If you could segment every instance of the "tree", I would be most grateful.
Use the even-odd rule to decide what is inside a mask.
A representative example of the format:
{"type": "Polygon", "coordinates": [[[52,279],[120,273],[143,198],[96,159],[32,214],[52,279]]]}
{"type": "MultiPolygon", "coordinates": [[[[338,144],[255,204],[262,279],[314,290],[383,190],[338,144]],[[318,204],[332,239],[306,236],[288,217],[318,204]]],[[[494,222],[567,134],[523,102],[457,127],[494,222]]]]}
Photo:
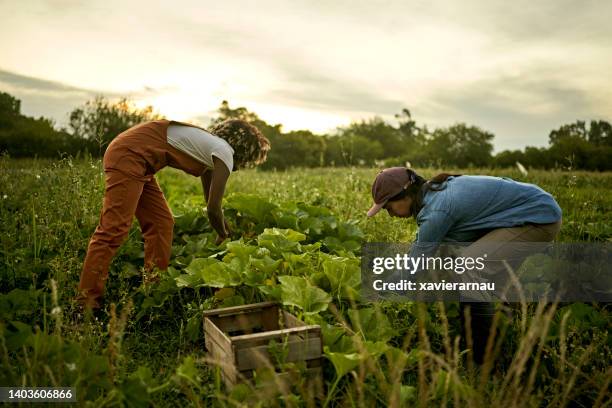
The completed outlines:
{"type": "Polygon", "coordinates": [[[253,112],[248,111],[247,107],[240,107],[233,109],[230,107],[228,101],[223,100],[220,106],[217,110],[217,116],[212,119],[210,123],[211,128],[218,123],[228,119],[238,119],[246,121],[257,127],[260,131],[270,142],[270,150],[268,153],[268,157],[263,166],[270,168],[270,164],[265,164],[269,162],[274,163],[282,162],[286,159],[282,157],[278,157],[278,153],[275,151],[276,146],[280,144],[282,132],[281,130],[282,126],[281,124],[271,125],[260,118],[253,112]]]}
{"type": "Polygon", "coordinates": [[[257,114],[249,111],[246,107],[239,107],[234,109],[230,108],[228,101],[224,100],[218,109],[217,108],[218,115],[211,120],[210,127],[212,127],[218,123],[228,119],[240,119],[249,122],[260,130],[264,136],[265,136],[269,139],[271,143],[281,135],[282,131],[282,124],[271,125],[259,118],[257,114]]]}
{"type": "Polygon", "coordinates": [[[9,128],[16,118],[20,116],[20,100],[14,97],[7,93],[0,92],[0,129],[5,128],[9,128]]]}
{"type": "Polygon", "coordinates": [[[496,167],[500,167],[504,168],[511,167],[515,166],[516,162],[520,162],[524,165],[530,165],[526,162],[524,153],[520,150],[505,150],[498,153],[494,156],[493,163],[496,167]]]}
{"type": "Polygon", "coordinates": [[[261,125],[270,126],[259,118],[257,114],[251,112],[245,107],[240,107],[233,109],[229,106],[228,100],[223,100],[220,106],[217,110],[218,116],[211,120],[211,128],[215,125],[228,119],[238,119],[246,121],[256,126],[261,125]]]}
{"type": "Polygon", "coordinates": [[[379,141],[369,139],[366,137],[358,135],[348,134],[350,135],[332,136],[327,138],[327,144],[328,148],[326,154],[326,163],[329,165],[373,165],[375,161],[383,157],[384,149],[379,141]]]}
{"type": "Polygon", "coordinates": [[[0,93],[0,152],[6,152],[12,157],[58,157],[64,154],[76,154],[80,151],[87,150],[87,146],[80,140],[62,131],[55,130],[53,121],[46,118],[33,118],[21,114],[20,109],[21,104],[18,99],[6,93],[0,93]]]}
{"type": "Polygon", "coordinates": [[[492,142],[494,135],[475,126],[469,126],[463,123],[459,123],[447,128],[436,129],[427,144],[427,149],[428,155],[434,162],[438,160],[441,165],[448,165],[461,167],[472,166],[488,166],[491,161],[491,156],[493,149],[492,142]]]}
{"type": "Polygon", "coordinates": [[[588,141],[593,144],[597,146],[605,146],[612,147],[612,125],[608,122],[601,120],[596,121],[591,121],[589,130],[588,135],[588,141]]]}
{"type": "Polygon", "coordinates": [[[591,144],[583,137],[579,135],[567,135],[558,139],[548,150],[548,154],[550,158],[557,166],[568,167],[576,169],[585,169],[590,156],[596,148],[595,146],[591,144]]]}
{"type": "Polygon", "coordinates": [[[549,137],[549,145],[554,145],[558,143],[567,138],[578,138],[582,139],[587,140],[587,136],[588,132],[585,125],[585,121],[576,121],[576,123],[568,124],[564,125],[557,129],[550,132],[549,137]]]}
{"type": "Polygon", "coordinates": [[[323,166],[324,162],[324,157],[326,149],[326,142],[324,138],[314,134],[307,130],[299,130],[278,135],[274,140],[266,162],[262,164],[262,168],[284,169],[296,166],[313,167],[323,166]]]}
{"type": "Polygon", "coordinates": [[[550,147],[548,151],[550,159],[554,161],[557,165],[592,170],[608,170],[612,168],[612,157],[609,155],[612,147],[612,124],[602,120],[595,121],[593,119],[587,127],[586,122],[579,120],[574,123],[564,125],[550,132],[549,137],[549,141],[550,147]]]}
{"type": "Polygon", "coordinates": [[[553,158],[550,153],[548,148],[543,147],[539,147],[527,146],[524,150],[522,164],[529,167],[536,168],[553,168],[555,163],[553,158]]]}
{"type": "Polygon", "coordinates": [[[418,127],[413,119],[409,110],[405,108],[403,108],[400,114],[396,114],[395,117],[398,121],[398,130],[403,148],[407,153],[408,155],[419,156],[418,152],[424,148],[427,142],[427,136],[428,132],[426,126],[422,127],[418,127]]]}
{"type": "Polygon", "coordinates": [[[338,136],[342,139],[347,137],[350,139],[346,145],[352,145],[356,144],[363,145],[367,144],[361,139],[365,139],[375,143],[370,146],[376,150],[368,154],[367,160],[371,161],[388,157],[394,156],[407,151],[407,147],[398,129],[385,122],[381,117],[375,117],[371,119],[351,123],[348,127],[339,128],[339,132],[338,136]]]}
{"type": "Polygon", "coordinates": [[[549,143],[551,146],[556,144],[567,138],[580,138],[587,141],[592,144],[598,146],[612,146],[612,125],[606,121],[600,120],[591,120],[589,126],[586,125],[586,121],[579,120],[574,123],[564,125],[557,129],[551,131],[549,135],[549,143]]]}
{"type": "Polygon", "coordinates": [[[98,154],[102,155],[106,147],[114,137],[126,130],[140,123],[164,118],[154,111],[152,106],[147,106],[144,108],[137,108],[128,98],[123,98],[116,102],[112,102],[101,96],[97,96],[93,100],[87,101],[84,105],[73,110],[69,116],[69,131],[73,136],[87,140],[98,145],[98,154]]]}

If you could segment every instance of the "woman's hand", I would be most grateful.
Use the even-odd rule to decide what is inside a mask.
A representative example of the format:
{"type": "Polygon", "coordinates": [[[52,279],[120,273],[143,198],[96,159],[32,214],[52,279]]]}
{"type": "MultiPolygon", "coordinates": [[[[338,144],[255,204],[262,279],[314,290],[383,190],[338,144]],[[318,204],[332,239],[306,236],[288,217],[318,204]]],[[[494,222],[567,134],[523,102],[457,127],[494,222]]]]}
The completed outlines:
{"type": "Polygon", "coordinates": [[[220,245],[224,242],[227,237],[228,236],[224,237],[220,235],[219,234],[215,242],[215,245],[219,246],[220,245]]]}
{"type": "Polygon", "coordinates": [[[225,231],[228,238],[231,234],[231,230],[228,223],[226,218],[224,218],[224,223],[225,231]]]}
{"type": "Polygon", "coordinates": [[[215,242],[216,245],[218,246],[226,239],[230,237],[231,233],[227,219],[224,218],[223,222],[225,230],[225,236],[219,235],[218,236],[215,242]]]}

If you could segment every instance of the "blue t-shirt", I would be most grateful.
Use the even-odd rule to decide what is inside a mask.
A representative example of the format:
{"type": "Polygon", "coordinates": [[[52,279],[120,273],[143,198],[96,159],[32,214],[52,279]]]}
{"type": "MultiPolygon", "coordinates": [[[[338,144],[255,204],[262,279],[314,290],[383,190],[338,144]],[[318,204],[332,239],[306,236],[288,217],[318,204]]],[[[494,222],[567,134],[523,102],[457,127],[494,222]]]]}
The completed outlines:
{"type": "Polygon", "coordinates": [[[454,177],[450,176],[444,183],[433,186],[441,191],[428,190],[423,199],[423,206],[417,215],[416,220],[419,227],[416,240],[411,252],[415,255],[419,254],[432,255],[440,242],[473,242],[483,235],[483,231],[495,229],[519,226],[529,223],[546,224],[556,222],[561,219],[562,210],[551,195],[536,185],[514,181],[508,178],[485,176],[466,176],[454,177]]]}

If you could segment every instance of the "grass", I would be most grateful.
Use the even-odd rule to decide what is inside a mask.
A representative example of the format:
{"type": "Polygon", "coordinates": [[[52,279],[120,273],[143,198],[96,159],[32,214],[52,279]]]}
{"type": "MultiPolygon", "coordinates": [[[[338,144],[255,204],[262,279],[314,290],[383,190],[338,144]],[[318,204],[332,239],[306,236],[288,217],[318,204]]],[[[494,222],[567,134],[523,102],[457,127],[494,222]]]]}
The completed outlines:
{"type": "MultiPolygon", "coordinates": [[[[81,404],[138,406],[138,395],[151,390],[154,406],[177,406],[238,405],[246,392],[249,401],[291,406],[315,403],[306,395],[277,395],[264,388],[223,391],[213,371],[206,366],[202,342],[190,340],[187,318],[212,305],[206,294],[190,299],[179,293],[173,296],[168,307],[147,320],[134,321],[134,298],[141,289],[139,277],[143,247],[136,223],[112,265],[106,296],[113,304],[106,315],[83,319],[73,310],[70,300],[75,293],[87,244],[98,220],[104,186],[100,162],[95,160],[16,160],[1,158],[0,165],[0,286],[2,294],[19,287],[32,298],[21,309],[0,309],[2,385],[24,385],[77,384],[81,404]],[[18,329],[10,325],[12,321],[28,321],[34,329],[36,341],[12,349],[18,329]],[[81,360],[77,373],[70,370],[73,361],[81,360]]],[[[377,406],[415,404],[422,406],[543,406],[604,406],[609,403],[610,363],[609,317],[605,306],[541,304],[522,304],[509,321],[498,314],[497,335],[490,340],[488,361],[480,368],[464,357],[456,304],[383,303],[378,306],[391,323],[396,334],[391,341],[405,352],[400,355],[389,355],[381,359],[365,359],[350,373],[338,379],[328,365],[325,370],[328,405],[377,406]]],[[[341,220],[356,219],[368,241],[411,241],[417,229],[413,220],[394,220],[384,214],[369,220],[364,215],[371,202],[370,187],[377,170],[360,168],[331,168],[323,169],[296,169],[285,172],[240,171],[231,176],[227,191],[259,194],[278,201],[297,200],[330,208],[341,220]]],[[[502,175],[541,186],[554,195],[564,212],[559,242],[608,241],[612,238],[612,174],[575,171],[531,171],[525,176],[515,170],[443,169],[452,173],[502,175]]],[[[199,180],[172,169],[164,169],[157,178],[175,215],[204,204],[199,180]]],[[[421,169],[425,178],[437,174],[442,169],[421,169]]],[[[349,326],[338,312],[337,321],[349,326]]]]}

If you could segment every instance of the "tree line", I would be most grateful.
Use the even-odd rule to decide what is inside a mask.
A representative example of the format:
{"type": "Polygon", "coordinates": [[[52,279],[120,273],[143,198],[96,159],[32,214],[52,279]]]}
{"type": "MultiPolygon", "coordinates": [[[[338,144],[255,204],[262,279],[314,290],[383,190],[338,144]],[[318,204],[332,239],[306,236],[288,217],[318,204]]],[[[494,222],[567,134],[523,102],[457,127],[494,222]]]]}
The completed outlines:
{"type": "MultiPolygon", "coordinates": [[[[279,170],[292,167],[353,166],[386,166],[403,165],[408,162],[415,167],[512,167],[518,163],[531,168],[568,168],[603,171],[612,169],[612,124],[603,120],[577,121],[550,131],[548,147],[527,147],[522,150],[506,150],[493,155],[493,134],[476,126],[461,123],[431,130],[425,125],[417,124],[408,109],[404,109],[396,116],[396,124],[391,124],[378,117],[360,121],[338,129],[333,134],[317,135],[308,130],[284,132],[281,124],[269,124],[244,107],[231,108],[227,101],[223,100],[209,126],[229,118],[239,118],[254,123],[270,141],[272,148],[262,168],[279,170]]],[[[113,103],[103,97],[97,97],[70,111],[68,125],[57,130],[52,120],[42,117],[37,119],[23,115],[20,110],[20,100],[8,94],[0,92],[0,151],[12,157],[49,157],[89,155],[99,157],[103,155],[106,147],[115,136],[132,126],[145,121],[163,118],[151,107],[137,108],[126,98],[113,103]]]]}

